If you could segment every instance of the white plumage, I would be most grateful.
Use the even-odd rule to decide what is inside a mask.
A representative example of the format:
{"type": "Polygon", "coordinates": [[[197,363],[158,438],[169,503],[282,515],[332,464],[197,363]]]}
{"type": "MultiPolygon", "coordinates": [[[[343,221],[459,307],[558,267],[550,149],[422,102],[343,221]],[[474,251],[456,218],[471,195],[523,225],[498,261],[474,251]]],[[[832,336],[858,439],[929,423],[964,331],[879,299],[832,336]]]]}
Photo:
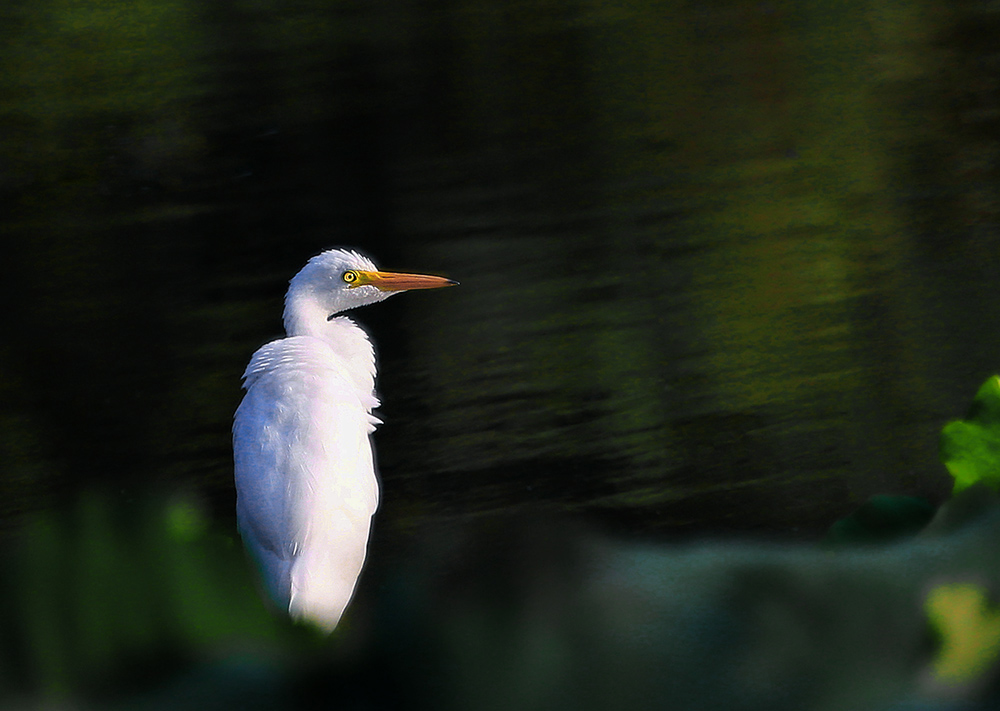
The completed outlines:
{"type": "Polygon", "coordinates": [[[291,281],[285,303],[284,321],[288,337],[266,344],[254,354],[243,376],[246,393],[235,415],[233,436],[238,525],[246,547],[255,560],[270,598],[295,618],[306,619],[327,630],[334,629],[350,600],[365,560],[371,520],[380,500],[370,436],[379,422],[371,412],[379,404],[374,392],[375,353],[366,333],[349,318],[334,315],[350,308],[379,301],[405,289],[442,287],[456,283],[440,277],[379,272],[369,260],[354,252],[332,249],[313,258],[291,281]]]}

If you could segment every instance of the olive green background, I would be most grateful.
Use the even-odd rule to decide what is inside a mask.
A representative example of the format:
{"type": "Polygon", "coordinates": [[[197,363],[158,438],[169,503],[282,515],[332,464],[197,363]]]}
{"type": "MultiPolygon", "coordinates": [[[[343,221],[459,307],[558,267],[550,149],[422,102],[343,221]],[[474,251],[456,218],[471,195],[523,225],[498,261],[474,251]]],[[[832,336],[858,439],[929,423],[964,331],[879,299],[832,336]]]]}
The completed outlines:
{"type": "Polygon", "coordinates": [[[720,533],[811,540],[874,494],[906,494],[939,503],[952,488],[938,455],[938,434],[1000,365],[1000,332],[993,318],[1000,272],[998,16],[985,3],[928,1],[808,2],[345,1],[113,2],[10,0],[0,10],[0,293],[5,308],[0,355],[0,536],[7,565],[0,639],[0,690],[58,700],[116,689],[128,658],[177,659],[236,634],[273,639],[297,636],[263,608],[251,584],[234,529],[229,431],[243,367],[256,347],[280,334],[281,301],[287,280],[316,251],[342,245],[360,248],[388,269],[446,274],[462,286],[437,293],[408,294],[357,313],[379,347],[383,426],[375,437],[384,494],[372,548],[386,566],[428,526],[461,527],[496,513],[565,516],[622,536],[657,539],[720,533]]]}

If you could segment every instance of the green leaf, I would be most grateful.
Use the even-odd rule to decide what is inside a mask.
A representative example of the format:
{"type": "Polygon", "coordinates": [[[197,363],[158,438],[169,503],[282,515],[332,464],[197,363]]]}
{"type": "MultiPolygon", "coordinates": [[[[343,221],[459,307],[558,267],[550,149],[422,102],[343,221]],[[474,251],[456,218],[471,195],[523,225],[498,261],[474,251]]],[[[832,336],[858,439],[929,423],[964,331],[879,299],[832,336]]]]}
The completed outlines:
{"type": "Polygon", "coordinates": [[[1000,654],[1000,613],[990,604],[986,590],[981,586],[970,583],[941,584],[930,591],[924,606],[931,626],[937,633],[941,643],[933,664],[933,673],[937,680],[947,685],[958,685],[970,682],[988,672],[1000,654]]]}
{"type": "Polygon", "coordinates": [[[992,376],[979,389],[965,419],[951,422],[945,426],[942,432],[941,447],[942,460],[955,480],[954,494],[980,482],[995,491],[1000,490],[1000,376],[992,376]]]}

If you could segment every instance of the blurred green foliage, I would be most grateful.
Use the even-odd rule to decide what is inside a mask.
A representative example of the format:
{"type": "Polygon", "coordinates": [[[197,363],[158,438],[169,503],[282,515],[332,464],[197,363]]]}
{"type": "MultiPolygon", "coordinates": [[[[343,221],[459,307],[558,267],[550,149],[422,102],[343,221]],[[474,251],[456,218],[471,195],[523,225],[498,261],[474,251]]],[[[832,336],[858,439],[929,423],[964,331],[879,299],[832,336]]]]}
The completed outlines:
{"type": "Polygon", "coordinates": [[[3,638],[0,642],[0,659],[17,660],[0,666],[0,701],[28,693],[51,700],[79,694],[98,695],[168,675],[204,658],[225,659],[233,650],[280,649],[302,634],[267,609],[258,595],[236,533],[220,532],[211,524],[197,496],[179,493],[160,497],[148,494],[140,500],[125,500],[109,492],[84,492],[70,505],[32,513],[9,546],[3,563],[10,576],[4,583],[3,638]]]}
{"type": "Polygon", "coordinates": [[[982,585],[964,582],[939,585],[932,589],[925,601],[925,610],[932,627],[941,640],[941,645],[933,664],[933,673],[939,682],[946,685],[961,685],[973,681],[995,666],[1000,650],[1000,610],[991,602],[988,590],[982,585]]]}
{"type": "Polygon", "coordinates": [[[959,492],[975,484],[982,484],[997,492],[1000,487],[1000,376],[992,376],[979,389],[965,418],[961,420],[950,422],[944,427],[941,438],[941,456],[950,473],[955,478],[954,493],[959,492]]]}

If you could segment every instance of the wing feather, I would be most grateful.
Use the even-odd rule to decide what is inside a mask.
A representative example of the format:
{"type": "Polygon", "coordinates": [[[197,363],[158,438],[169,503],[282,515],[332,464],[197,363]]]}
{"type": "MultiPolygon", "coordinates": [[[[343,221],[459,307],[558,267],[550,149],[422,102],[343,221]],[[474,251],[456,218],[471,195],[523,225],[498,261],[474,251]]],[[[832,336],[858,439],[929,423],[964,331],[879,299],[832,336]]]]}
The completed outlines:
{"type": "Polygon", "coordinates": [[[335,626],[350,599],[364,563],[371,518],[377,508],[379,493],[369,435],[377,422],[370,410],[378,404],[372,392],[362,392],[325,341],[303,336],[276,341],[261,348],[252,359],[244,376],[247,392],[234,418],[234,441],[238,523],[247,546],[253,552],[272,598],[294,616],[310,618],[327,628],[335,626]]]}

